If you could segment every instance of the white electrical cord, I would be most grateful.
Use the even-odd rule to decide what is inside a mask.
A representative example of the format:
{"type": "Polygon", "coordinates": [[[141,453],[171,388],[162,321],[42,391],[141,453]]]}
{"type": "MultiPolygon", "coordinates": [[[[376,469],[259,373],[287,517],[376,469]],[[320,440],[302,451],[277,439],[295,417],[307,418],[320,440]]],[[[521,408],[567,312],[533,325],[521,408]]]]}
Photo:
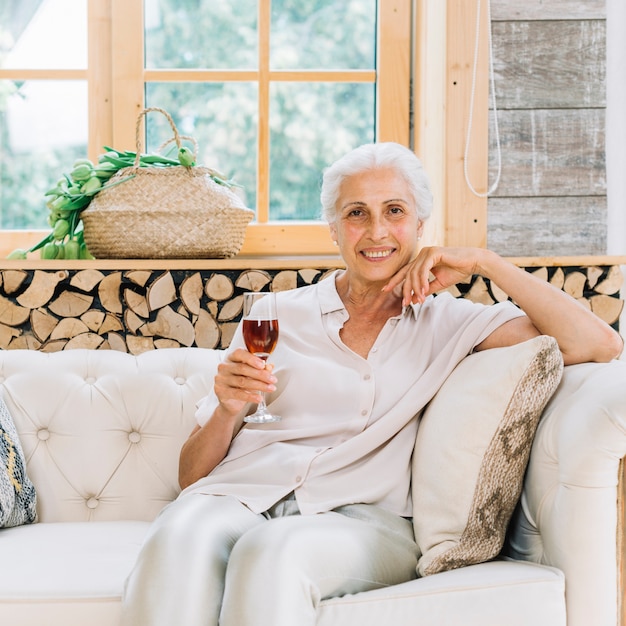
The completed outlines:
{"type": "Polygon", "coordinates": [[[481,8],[481,0],[477,0],[477,10],[475,44],[473,70],[469,116],[464,158],[464,174],[466,183],[471,191],[478,197],[488,197],[496,190],[500,182],[502,167],[502,158],[497,113],[494,72],[492,41],[491,16],[490,0],[487,1],[488,42],[489,54],[489,65],[491,89],[497,154],[497,174],[496,179],[491,187],[485,193],[476,191],[469,179],[468,170],[468,160],[473,120],[479,45],[481,8]]]}

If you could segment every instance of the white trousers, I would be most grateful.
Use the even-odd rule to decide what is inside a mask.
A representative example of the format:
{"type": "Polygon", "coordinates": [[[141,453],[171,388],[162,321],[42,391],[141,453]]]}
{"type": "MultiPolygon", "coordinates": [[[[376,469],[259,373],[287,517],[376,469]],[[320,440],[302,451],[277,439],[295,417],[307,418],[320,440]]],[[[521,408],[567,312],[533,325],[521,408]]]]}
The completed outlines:
{"type": "Polygon", "coordinates": [[[371,505],[348,505],[331,512],[314,515],[300,515],[295,500],[282,501],[263,514],[256,514],[232,497],[189,494],[168,505],[154,522],[124,589],[122,625],[127,626],[298,626],[313,626],[316,622],[316,608],[321,599],[397,584],[416,577],[417,550],[410,521],[371,505]]]}

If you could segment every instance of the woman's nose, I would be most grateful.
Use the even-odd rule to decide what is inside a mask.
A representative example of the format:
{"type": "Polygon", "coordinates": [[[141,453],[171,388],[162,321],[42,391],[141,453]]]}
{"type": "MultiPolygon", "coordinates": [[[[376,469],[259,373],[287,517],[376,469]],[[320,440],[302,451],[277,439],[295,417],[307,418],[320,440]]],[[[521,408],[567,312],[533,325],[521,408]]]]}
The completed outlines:
{"type": "Polygon", "coordinates": [[[377,240],[385,238],[388,234],[388,230],[386,222],[381,216],[372,216],[370,223],[370,232],[372,239],[377,240]]]}

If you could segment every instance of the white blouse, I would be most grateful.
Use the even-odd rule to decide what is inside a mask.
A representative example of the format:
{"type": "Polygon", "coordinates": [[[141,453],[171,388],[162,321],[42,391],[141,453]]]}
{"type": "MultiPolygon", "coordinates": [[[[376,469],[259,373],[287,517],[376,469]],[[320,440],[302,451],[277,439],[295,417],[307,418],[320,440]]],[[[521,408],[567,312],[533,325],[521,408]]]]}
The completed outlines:
{"type": "MultiPolygon", "coordinates": [[[[267,397],[270,410],[282,416],[282,421],[265,424],[246,423],[234,438],[225,458],[212,472],[183,491],[181,495],[192,493],[232,495],[256,512],[264,511],[293,490],[302,514],[322,512],[350,503],[372,503],[404,517],[411,517],[410,464],[420,414],[458,362],[500,325],[525,313],[509,302],[487,306],[456,298],[446,293],[430,297],[421,305],[408,305],[399,316],[387,320],[366,360],[349,349],[341,341],[339,333],[348,314],[336,290],[334,275],[313,285],[278,293],[279,341],[271,359],[278,382],[276,391],[267,397]]],[[[199,403],[196,417],[200,426],[209,419],[217,403],[213,393],[199,403]]],[[[231,349],[244,345],[239,327],[231,343],[231,349]]]]}

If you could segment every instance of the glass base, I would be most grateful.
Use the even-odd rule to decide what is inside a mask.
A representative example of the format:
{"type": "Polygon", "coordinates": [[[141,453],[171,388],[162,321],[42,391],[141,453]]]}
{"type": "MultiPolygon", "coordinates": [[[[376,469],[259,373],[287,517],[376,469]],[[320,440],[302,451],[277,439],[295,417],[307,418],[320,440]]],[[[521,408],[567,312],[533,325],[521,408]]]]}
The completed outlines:
{"type": "Polygon", "coordinates": [[[244,422],[255,423],[267,423],[280,421],[283,417],[265,412],[260,412],[258,411],[250,415],[244,417],[244,422]]]}

